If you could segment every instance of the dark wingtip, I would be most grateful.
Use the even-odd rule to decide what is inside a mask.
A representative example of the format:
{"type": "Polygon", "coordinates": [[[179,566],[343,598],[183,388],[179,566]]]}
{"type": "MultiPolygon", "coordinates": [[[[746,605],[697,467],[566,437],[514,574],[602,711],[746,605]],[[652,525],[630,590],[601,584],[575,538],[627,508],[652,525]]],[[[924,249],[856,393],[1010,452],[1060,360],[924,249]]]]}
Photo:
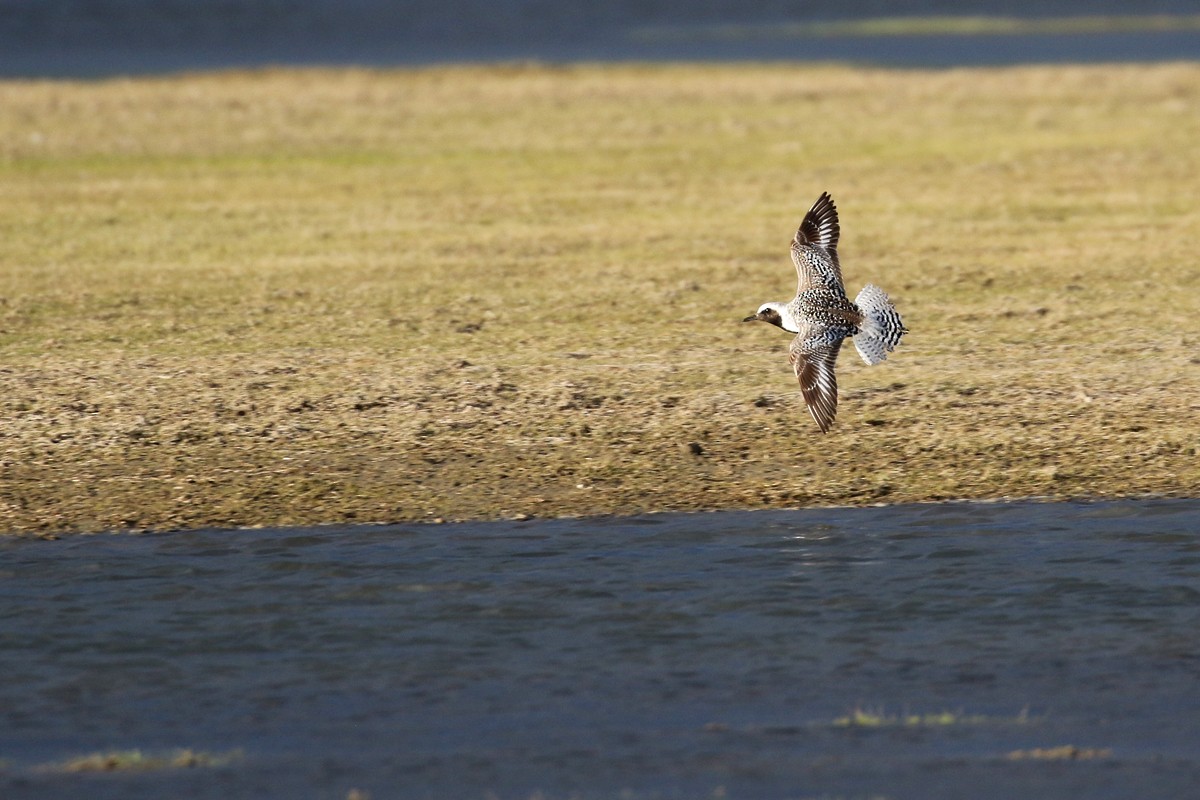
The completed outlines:
{"type": "Polygon", "coordinates": [[[829,192],[824,191],[805,215],[796,233],[793,244],[825,247],[829,250],[835,250],[840,236],[840,226],[837,208],[829,192]]]}
{"type": "Polygon", "coordinates": [[[811,404],[808,408],[810,415],[822,433],[827,434],[834,420],[833,416],[826,418],[819,414],[817,410],[811,404]]]}

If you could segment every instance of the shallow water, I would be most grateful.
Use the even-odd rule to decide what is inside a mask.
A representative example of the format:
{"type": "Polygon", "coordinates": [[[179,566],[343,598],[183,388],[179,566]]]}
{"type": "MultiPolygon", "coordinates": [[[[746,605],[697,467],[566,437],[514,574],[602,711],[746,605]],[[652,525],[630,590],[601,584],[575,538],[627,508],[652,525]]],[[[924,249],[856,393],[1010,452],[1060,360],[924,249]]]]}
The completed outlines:
{"type": "Polygon", "coordinates": [[[1051,797],[1188,796],[1200,778],[1200,501],[1154,501],[1093,504],[962,504],[476,524],[125,535],[0,541],[0,768],[0,797],[344,797],[354,787],[376,798],[693,797],[1051,797]],[[179,747],[217,753],[242,750],[239,762],[214,768],[91,776],[60,775],[39,766],[107,749],[161,751],[179,747]],[[1105,751],[1092,759],[1009,759],[1010,752],[1068,745],[1105,751]],[[879,727],[843,724],[856,708],[891,719],[879,727]],[[954,717],[905,726],[902,717],[947,712],[954,717]]]}
{"type": "Polygon", "coordinates": [[[1200,32],[1183,25],[1174,30],[1047,35],[780,36],[778,27],[788,22],[941,15],[1022,17],[1142,14],[1193,15],[1197,9],[1191,0],[1148,0],[1133,6],[1108,0],[1059,0],[1050,4],[1020,0],[958,0],[951,4],[918,0],[886,3],[805,2],[801,4],[751,0],[735,3],[627,2],[623,0],[557,0],[549,4],[521,0],[407,0],[401,4],[387,0],[90,0],[85,3],[44,0],[9,0],[0,6],[0,77],[89,77],[277,65],[353,65],[384,66],[525,60],[558,62],[646,60],[731,61],[846,61],[907,68],[1038,63],[1195,60],[1200,57],[1200,32]]]}

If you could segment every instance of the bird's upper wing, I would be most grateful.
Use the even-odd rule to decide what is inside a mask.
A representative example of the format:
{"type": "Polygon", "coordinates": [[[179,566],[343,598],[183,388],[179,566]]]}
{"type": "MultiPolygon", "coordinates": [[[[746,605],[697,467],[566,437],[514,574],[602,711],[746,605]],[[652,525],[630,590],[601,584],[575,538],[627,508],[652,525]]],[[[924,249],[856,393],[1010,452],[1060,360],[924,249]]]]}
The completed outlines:
{"type": "Polygon", "coordinates": [[[813,286],[835,286],[839,288],[843,285],[837,251],[840,229],[837,209],[829,193],[822,193],[803,219],[792,241],[791,254],[798,273],[798,293],[813,286]]]}
{"type": "Polygon", "coordinates": [[[832,253],[836,251],[840,233],[840,229],[837,210],[832,198],[827,192],[823,192],[804,217],[796,235],[796,241],[808,245],[820,247],[832,253]]]}
{"type": "Polygon", "coordinates": [[[822,432],[828,431],[836,416],[838,397],[835,363],[842,343],[841,338],[827,338],[816,335],[810,326],[805,326],[793,341],[789,350],[789,358],[800,384],[803,396],[810,413],[822,432]]]}

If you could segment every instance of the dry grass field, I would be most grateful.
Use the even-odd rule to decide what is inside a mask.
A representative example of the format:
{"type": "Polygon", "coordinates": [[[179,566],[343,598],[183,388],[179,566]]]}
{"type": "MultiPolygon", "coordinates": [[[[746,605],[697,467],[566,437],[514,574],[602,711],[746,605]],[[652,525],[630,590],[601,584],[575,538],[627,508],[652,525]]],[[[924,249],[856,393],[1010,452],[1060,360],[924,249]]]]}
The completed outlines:
{"type": "Polygon", "coordinates": [[[438,68],[407,71],[269,71],[94,82],[3,82],[0,93],[0,531],[29,533],[589,514],[1014,497],[1200,496],[1200,68],[1197,64],[906,71],[783,65],[438,68]],[[740,318],[795,289],[787,244],[802,214],[822,190],[832,191],[842,214],[842,266],[851,295],[870,280],[890,291],[912,332],[887,364],[867,369],[848,348],[840,361],[841,405],[836,426],[823,436],[808,417],[786,359],[787,334],[740,318]]]}

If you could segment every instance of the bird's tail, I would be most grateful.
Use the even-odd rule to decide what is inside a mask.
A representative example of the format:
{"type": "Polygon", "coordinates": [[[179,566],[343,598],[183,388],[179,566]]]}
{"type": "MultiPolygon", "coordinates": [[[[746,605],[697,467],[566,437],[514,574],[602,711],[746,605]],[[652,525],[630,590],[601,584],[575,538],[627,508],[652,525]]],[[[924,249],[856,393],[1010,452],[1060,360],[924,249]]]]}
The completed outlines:
{"type": "Polygon", "coordinates": [[[894,350],[907,330],[903,325],[900,316],[886,293],[878,287],[869,284],[860,291],[855,301],[863,314],[863,321],[860,326],[860,332],[853,337],[855,347],[866,364],[870,365],[877,364],[885,360],[888,352],[894,350]]]}

